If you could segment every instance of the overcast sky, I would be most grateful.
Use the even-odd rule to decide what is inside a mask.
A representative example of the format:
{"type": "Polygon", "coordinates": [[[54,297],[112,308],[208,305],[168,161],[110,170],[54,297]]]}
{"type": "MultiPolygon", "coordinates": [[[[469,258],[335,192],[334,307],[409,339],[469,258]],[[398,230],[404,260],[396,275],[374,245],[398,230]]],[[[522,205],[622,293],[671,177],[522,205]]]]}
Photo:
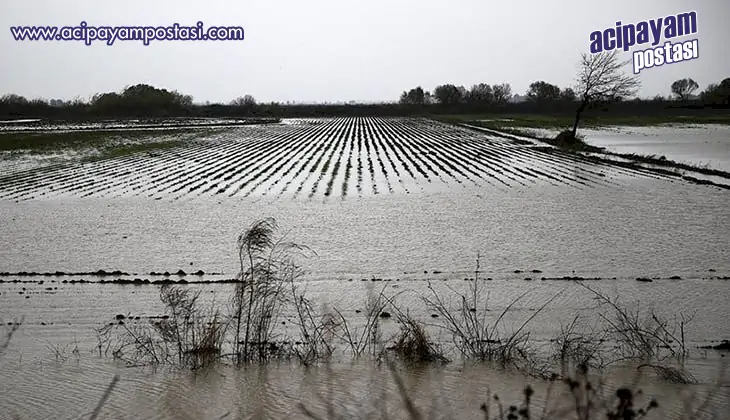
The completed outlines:
{"type": "Polygon", "coordinates": [[[97,92],[118,91],[130,84],[146,83],[192,95],[196,102],[225,102],[249,92],[259,101],[395,101],[403,90],[420,85],[429,90],[442,83],[470,86],[479,82],[512,84],[513,93],[523,94],[532,81],[543,80],[565,87],[573,83],[580,54],[589,51],[589,33],[614,26],[616,21],[628,23],[695,10],[698,14],[699,59],[642,71],[640,96],[668,95],[670,82],[690,75],[702,88],[730,76],[730,3],[726,0],[447,0],[205,0],[136,0],[116,1],[0,0],[0,93],[15,93],[30,97],[61,98],[88,97],[97,92]],[[245,41],[158,41],[148,46],[132,41],[86,46],[81,42],[18,42],[10,35],[10,25],[78,25],[82,20],[91,25],[192,25],[201,20],[206,26],[241,25],[246,31],[245,41]]]}

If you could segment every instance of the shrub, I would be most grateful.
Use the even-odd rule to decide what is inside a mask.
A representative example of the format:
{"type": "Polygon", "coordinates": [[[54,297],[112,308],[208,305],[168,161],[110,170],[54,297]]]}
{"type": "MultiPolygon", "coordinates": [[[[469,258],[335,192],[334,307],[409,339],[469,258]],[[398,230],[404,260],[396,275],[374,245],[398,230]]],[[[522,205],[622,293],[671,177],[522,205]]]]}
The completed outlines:
{"type": "Polygon", "coordinates": [[[558,134],[554,140],[556,146],[565,149],[576,151],[580,151],[588,149],[590,146],[587,145],[580,136],[574,136],[572,130],[564,130],[558,134]]]}

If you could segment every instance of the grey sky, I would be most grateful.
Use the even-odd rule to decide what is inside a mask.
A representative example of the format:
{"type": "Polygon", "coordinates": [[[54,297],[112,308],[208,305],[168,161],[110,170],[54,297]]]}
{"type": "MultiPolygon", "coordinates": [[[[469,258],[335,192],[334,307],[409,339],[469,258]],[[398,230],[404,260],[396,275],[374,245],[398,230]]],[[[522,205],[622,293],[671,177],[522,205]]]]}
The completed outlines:
{"type": "Polygon", "coordinates": [[[249,92],[260,101],[395,101],[403,90],[420,85],[429,91],[442,82],[470,86],[475,83],[512,83],[513,93],[523,94],[532,81],[544,80],[564,87],[573,83],[580,54],[589,51],[589,33],[614,26],[616,21],[630,23],[695,10],[698,14],[699,59],[642,71],[640,96],[667,95],[672,81],[690,75],[702,87],[730,76],[730,3],[725,0],[503,0],[419,0],[245,0],[241,1],[141,0],[114,1],[0,0],[0,93],[16,93],[29,97],[62,98],[87,97],[97,92],[118,91],[128,84],[147,83],[193,95],[196,102],[225,102],[249,92]],[[156,41],[147,47],[136,41],[119,41],[110,47],[100,42],[87,47],[81,42],[20,42],[13,40],[8,27],[22,25],[78,25],[82,20],[91,25],[193,25],[200,20],[207,26],[242,25],[247,33],[245,41],[156,41]]]}

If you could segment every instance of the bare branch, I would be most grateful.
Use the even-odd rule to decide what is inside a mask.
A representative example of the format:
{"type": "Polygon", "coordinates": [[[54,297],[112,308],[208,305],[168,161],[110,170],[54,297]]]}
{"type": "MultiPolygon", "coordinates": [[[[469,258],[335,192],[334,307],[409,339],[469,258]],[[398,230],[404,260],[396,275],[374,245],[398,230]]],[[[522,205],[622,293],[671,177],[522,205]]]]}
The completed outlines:
{"type": "Polygon", "coordinates": [[[589,102],[596,101],[622,99],[635,94],[640,85],[640,80],[636,75],[623,73],[628,61],[620,61],[617,49],[613,51],[590,55],[583,53],[578,78],[578,90],[581,94],[581,99],[589,102]]]}

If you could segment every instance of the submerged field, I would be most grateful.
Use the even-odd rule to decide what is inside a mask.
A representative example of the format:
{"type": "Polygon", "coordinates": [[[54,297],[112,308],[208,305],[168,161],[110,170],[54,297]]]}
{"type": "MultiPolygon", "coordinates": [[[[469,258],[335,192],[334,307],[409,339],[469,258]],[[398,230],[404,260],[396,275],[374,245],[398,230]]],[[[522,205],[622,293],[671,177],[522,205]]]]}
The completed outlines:
{"type": "Polygon", "coordinates": [[[39,162],[37,166],[28,168],[29,162],[15,166],[12,160],[3,161],[5,169],[0,181],[0,197],[15,200],[49,197],[98,197],[135,196],[155,198],[281,196],[302,199],[340,198],[394,193],[399,194],[453,190],[476,186],[496,190],[542,185],[587,188],[599,186],[621,186],[626,179],[655,179],[663,176],[644,171],[592,163],[569,154],[549,153],[537,146],[428,120],[361,118],[297,120],[286,123],[236,128],[210,134],[189,134],[183,144],[122,155],[114,159],[46,164],[39,162]]]}
{"type": "MultiPolygon", "coordinates": [[[[162,280],[204,292],[206,302],[228,304],[239,268],[235,236],[257,218],[275,216],[287,237],[317,252],[302,263],[307,273],[300,281],[318,310],[338,309],[359,328],[370,294],[383,290],[397,298],[402,308],[427,325],[433,340],[443,346],[453,363],[402,372],[418,406],[436,418],[477,418],[487,390],[520,398],[521,386],[532,381],[538,390],[537,401],[544,399],[547,382],[481,365],[463,365],[450,345],[452,337],[438,326],[444,319],[422,301],[430,283],[446,297],[471,285],[479,253],[482,297],[490,302],[486,318],[494,319],[519,296],[526,295],[510,309],[499,330],[508,335],[534,314],[526,330],[538,356],[550,353],[553,341],[578,313],[585,332],[595,328],[606,308],[573,280],[581,280],[642,314],[651,309],[662,318],[692,317],[685,334],[691,352],[687,366],[698,382],[686,388],[644,374],[641,386],[666,404],[664,414],[670,418],[683,410],[675,396],[680,389],[704,395],[715,387],[723,353],[702,348],[730,338],[728,326],[730,223],[728,191],[637,166],[621,166],[562,151],[531,140],[420,119],[343,118],[284,121],[280,123],[131,136],[123,131],[90,147],[76,145],[41,149],[19,145],[0,159],[0,255],[0,318],[7,328],[24,319],[0,362],[0,411],[26,418],[86,418],[114,372],[123,377],[107,405],[106,418],[177,418],[188,412],[192,419],[268,415],[278,418],[303,415],[296,405],[301,400],[323,417],[330,403],[345,417],[379,416],[382,402],[393,416],[403,405],[388,372],[369,363],[352,364],[339,357],[332,368],[307,369],[289,362],[240,370],[222,366],[201,376],[163,369],[152,371],[98,357],[96,329],[123,314],[130,325],[141,325],[164,313],[158,295],[162,280]]],[[[727,378],[709,400],[717,413],[730,407],[727,378]]],[[[636,368],[618,365],[605,373],[609,386],[620,386],[636,368]]],[[[382,321],[385,342],[399,329],[396,319],[382,321]]],[[[295,314],[285,312],[280,320],[289,323],[295,314]]],[[[281,335],[296,335],[287,326],[281,326],[281,335]]]]}

